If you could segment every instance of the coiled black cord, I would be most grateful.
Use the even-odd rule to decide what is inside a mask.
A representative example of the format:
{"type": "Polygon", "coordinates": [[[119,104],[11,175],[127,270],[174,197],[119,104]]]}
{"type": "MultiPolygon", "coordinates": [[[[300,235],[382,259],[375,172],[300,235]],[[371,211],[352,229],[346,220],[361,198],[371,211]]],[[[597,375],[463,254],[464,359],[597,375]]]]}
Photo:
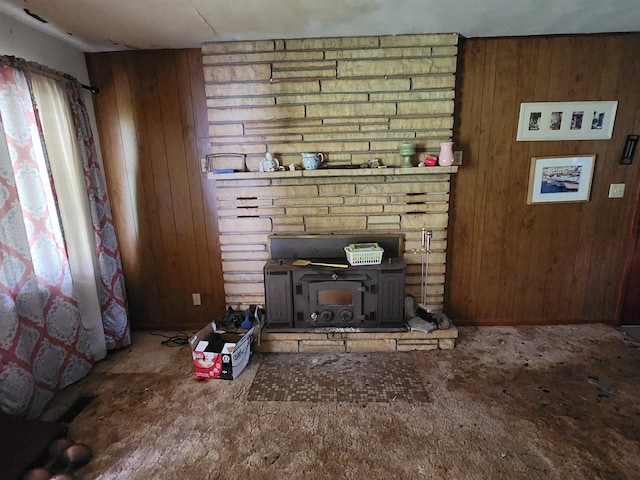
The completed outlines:
{"type": "Polygon", "coordinates": [[[151,335],[158,336],[166,339],[161,341],[161,345],[172,347],[177,347],[189,344],[189,340],[190,336],[184,332],[178,332],[174,335],[168,335],[156,332],[147,332],[151,335]]]}

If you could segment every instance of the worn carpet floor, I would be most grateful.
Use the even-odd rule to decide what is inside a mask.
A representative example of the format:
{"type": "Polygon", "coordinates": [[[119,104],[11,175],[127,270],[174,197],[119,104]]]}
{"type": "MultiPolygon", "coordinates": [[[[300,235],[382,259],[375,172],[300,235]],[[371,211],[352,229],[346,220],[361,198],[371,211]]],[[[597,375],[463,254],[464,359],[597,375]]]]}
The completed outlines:
{"type": "Polygon", "coordinates": [[[169,347],[161,345],[162,338],[138,331],[131,347],[114,353],[96,366],[87,378],[63,391],[50,404],[42,419],[55,420],[68,411],[70,439],[91,445],[95,458],[77,474],[79,479],[308,479],[530,479],[637,479],[640,471],[640,342],[615,329],[602,325],[504,328],[462,328],[455,350],[381,354],[254,354],[247,369],[234,381],[197,381],[193,376],[189,346],[169,347]]]}

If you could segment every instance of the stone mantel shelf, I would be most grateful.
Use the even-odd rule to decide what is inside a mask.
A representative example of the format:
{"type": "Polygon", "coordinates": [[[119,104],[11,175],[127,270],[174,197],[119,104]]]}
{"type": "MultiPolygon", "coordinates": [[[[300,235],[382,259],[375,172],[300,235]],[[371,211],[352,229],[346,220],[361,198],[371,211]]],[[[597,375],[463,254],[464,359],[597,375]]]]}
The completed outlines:
{"type": "Polygon", "coordinates": [[[403,175],[423,175],[446,174],[452,174],[458,172],[458,166],[453,166],[445,167],[436,166],[432,167],[390,168],[363,168],[351,169],[329,168],[325,169],[285,171],[265,172],[247,172],[221,173],[207,172],[207,178],[215,180],[236,180],[262,178],[276,178],[315,177],[347,177],[403,175]]]}

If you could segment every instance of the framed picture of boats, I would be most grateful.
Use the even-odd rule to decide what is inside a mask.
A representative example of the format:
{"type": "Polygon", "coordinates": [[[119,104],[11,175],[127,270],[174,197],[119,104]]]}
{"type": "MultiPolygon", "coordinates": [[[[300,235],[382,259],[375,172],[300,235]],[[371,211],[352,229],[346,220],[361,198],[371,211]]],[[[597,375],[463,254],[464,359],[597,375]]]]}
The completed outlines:
{"type": "Polygon", "coordinates": [[[596,154],[576,156],[536,157],[531,158],[527,198],[527,204],[543,204],[563,202],[585,202],[589,200],[596,154]]]}
{"type": "Polygon", "coordinates": [[[618,102],[614,101],[594,101],[592,102],[555,102],[521,103],[516,141],[592,140],[611,139],[618,102]]]}

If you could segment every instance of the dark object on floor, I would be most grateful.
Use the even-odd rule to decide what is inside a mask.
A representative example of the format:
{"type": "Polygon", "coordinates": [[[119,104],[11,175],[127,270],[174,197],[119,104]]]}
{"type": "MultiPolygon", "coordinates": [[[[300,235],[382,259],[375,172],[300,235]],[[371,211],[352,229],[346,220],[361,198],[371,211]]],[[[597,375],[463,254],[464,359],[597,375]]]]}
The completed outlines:
{"type": "Polygon", "coordinates": [[[51,473],[47,470],[43,468],[37,468],[27,472],[24,476],[22,480],[49,480],[51,477],[51,473]]]}
{"type": "Polygon", "coordinates": [[[437,325],[437,329],[444,330],[451,328],[451,322],[447,316],[442,312],[430,312],[427,307],[419,303],[416,307],[415,315],[420,318],[426,321],[437,325]]]}
{"type": "Polygon", "coordinates": [[[424,305],[420,304],[418,304],[415,311],[415,315],[420,318],[428,322],[435,323],[436,323],[436,320],[434,316],[424,305]]]}
{"type": "Polygon", "coordinates": [[[437,329],[438,327],[436,323],[431,321],[426,321],[420,317],[416,316],[409,319],[407,325],[410,331],[419,331],[427,333],[437,329]]]}
{"type": "Polygon", "coordinates": [[[77,398],[71,406],[59,417],[57,421],[62,423],[69,424],[96,398],[95,395],[85,395],[77,398]]]}
{"type": "Polygon", "coordinates": [[[51,442],[66,435],[67,431],[66,425],[58,422],[46,422],[35,420],[29,420],[12,417],[0,412],[0,472],[2,472],[2,479],[12,480],[17,479],[29,468],[36,465],[40,462],[45,463],[48,447],[51,442]]]}
{"type": "Polygon", "coordinates": [[[248,393],[248,401],[296,401],[319,402],[356,402],[361,403],[403,401],[414,403],[429,402],[429,394],[422,379],[409,354],[404,352],[382,353],[370,353],[301,354],[273,353],[264,355],[248,393]]]}
{"type": "Polygon", "coordinates": [[[237,311],[229,306],[225,315],[225,316],[218,320],[217,324],[218,328],[225,329],[236,328],[240,326],[244,319],[242,311],[237,311]]]}
{"type": "Polygon", "coordinates": [[[87,464],[92,457],[92,451],[88,446],[78,443],[67,448],[62,455],[62,461],[66,464],[65,471],[69,472],[78,470],[87,464]]]}
{"type": "Polygon", "coordinates": [[[62,438],[55,440],[49,445],[48,449],[48,453],[50,458],[58,458],[62,455],[65,450],[74,444],[74,442],[67,438],[62,438]]]}
{"type": "Polygon", "coordinates": [[[54,441],[49,445],[48,452],[48,458],[44,468],[50,472],[58,471],[64,467],[63,463],[62,458],[63,453],[70,447],[75,444],[73,441],[67,438],[61,438],[54,441]]]}
{"type": "MultiPolygon", "coordinates": [[[[36,467],[26,472],[24,476],[19,478],[25,480],[73,480],[75,472],[88,464],[93,455],[91,449],[87,446],[83,444],[76,444],[72,441],[66,438],[62,438],[53,441],[49,446],[48,451],[48,456],[39,460],[35,463],[36,467]]],[[[4,477],[0,477],[0,480],[4,480],[4,477]]]]}

